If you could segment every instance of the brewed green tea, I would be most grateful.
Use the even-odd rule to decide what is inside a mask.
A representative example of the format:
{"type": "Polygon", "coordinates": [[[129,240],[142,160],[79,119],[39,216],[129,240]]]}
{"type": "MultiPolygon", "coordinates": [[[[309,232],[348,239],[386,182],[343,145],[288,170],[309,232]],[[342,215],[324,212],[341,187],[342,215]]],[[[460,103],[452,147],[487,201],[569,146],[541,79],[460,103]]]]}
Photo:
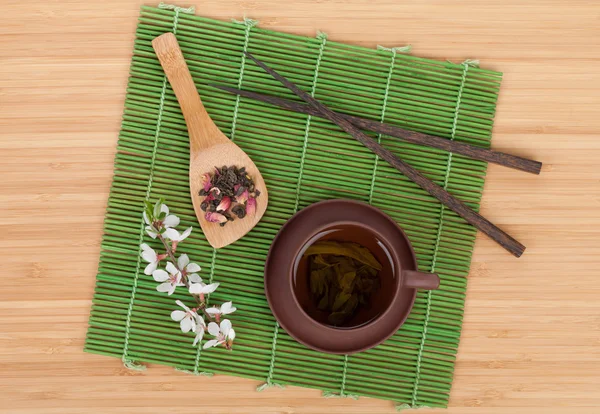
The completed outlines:
{"type": "Polygon", "coordinates": [[[307,314],[320,323],[340,328],[356,327],[367,323],[377,318],[390,302],[393,295],[393,265],[389,251],[383,242],[365,229],[352,226],[339,226],[320,233],[305,246],[296,266],[295,279],[296,295],[307,314]]]}

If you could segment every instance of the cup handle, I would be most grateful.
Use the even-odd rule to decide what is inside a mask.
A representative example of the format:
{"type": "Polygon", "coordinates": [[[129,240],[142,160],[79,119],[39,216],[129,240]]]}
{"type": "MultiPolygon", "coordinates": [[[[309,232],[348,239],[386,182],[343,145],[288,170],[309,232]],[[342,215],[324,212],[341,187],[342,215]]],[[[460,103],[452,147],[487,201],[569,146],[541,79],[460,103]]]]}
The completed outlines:
{"type": "Polygon", "coordinates": [[[403,283],[404,287],[419,289],[432,290],[439,288],[440,280],[437,274],[422,272],[411,270],[403,270],[403,283]]]}

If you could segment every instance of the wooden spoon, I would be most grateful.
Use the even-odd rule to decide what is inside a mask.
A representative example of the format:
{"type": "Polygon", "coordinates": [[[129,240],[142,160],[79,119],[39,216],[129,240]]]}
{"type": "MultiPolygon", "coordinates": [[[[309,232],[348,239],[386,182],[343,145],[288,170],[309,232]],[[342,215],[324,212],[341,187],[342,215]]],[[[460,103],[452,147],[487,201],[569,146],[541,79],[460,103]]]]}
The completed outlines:
{"type": "Polygon", "coordinates": [[[209,116],[202,103],[175,36],[171,33],[165,33],[151,42],[179,102],[187,125],[190,141],[190,186],[191,196],[195,212],[202,229],[209,243],[215,248],[219,248],[229,245],[243,236],[255,226],[264,214],[268,203],[268,196],[265,182],[259,171],[248,155],[222,133],[209,116]],[[215,166],[232,166],[245,167],[260,193],[257,199],[256,211],[253,216],[247,215],[242,219],[235,217],[235,221],[229,221],[223,228],[217,223],[208,222],[205,218],[205,212],[201,210],[200,206],[204,197],[199,195],[199,191],[203,188],[202,177],[204,173],[214,174],[215,166]]]}

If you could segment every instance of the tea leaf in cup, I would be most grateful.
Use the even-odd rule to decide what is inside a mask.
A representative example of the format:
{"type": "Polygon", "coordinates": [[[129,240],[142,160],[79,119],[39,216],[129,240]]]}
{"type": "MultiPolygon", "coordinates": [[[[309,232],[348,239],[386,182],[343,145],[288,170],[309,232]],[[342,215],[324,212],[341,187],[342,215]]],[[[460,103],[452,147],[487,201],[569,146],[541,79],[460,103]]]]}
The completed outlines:
{"type": "Polygon", "coordinates": [[[333,265],[329,263],[322,257],[324,256],[321,255],[315,255],[312,262],[313,263],[320,266],[329,267],[333,265]]]}
{"type": "Polygon", "coordinates": [[[370,266],[377,270],[381,270],[382,266],[381,265],[369,250],[355,243],[349,242],[325,241],[319,241],[308,248],[304,254],[305,256],[318,255],[323,255],[325,254],[339,256],[345,256],[350,257],[360,262],[370,266]]]}
{"type": "Polygon", "coordinates": [[[310,284],[311,290],[313,294],[321,296],[325,292],[327,287],[326,280],[326,272],[325,268],[320,270],[315,270],[311,271],[310,284]]]}
{"type": "Polygon", "coordinates": [[[304,255],[309,261],[310,275],[309,279],[311,295],[319,310],[329,312],[328,321],[334,325],[340,325],[353,317],[359,304],[368,307],[370,297],[379,287],[378,271],[382,269],[381,265],[369,250],[355,243],[350,242],[320,241],[309,247],[304,255]]]}
{"type": "Polygon", "coordinates": [[[346,304],[351,297],[352,296],[350,293],[342,291],[342,292],[338,293],[332,306],[332,309],[334,312],[339,310],[343,307],[342,306],[346,304]]]}
{"type": "Polygon", "coordinates": [[[340,281],[339,279],[339,284],[341,289],[346,292],[350,292],[352,289],[354,280],[356,276],[356,272],[346,272],[342,277],[340,281]]]}
{"type": "Polygon", "coordinates": [[[325,311],[328,309],[329,305],[329,295],[327,294],[324,296],[323,296],[319,302],[318,307],[319,310],[325,311]]]}
{"type": "Polygon", "coordinates": [[[349,315],[347,313],[343,312],[332,312],[328,317],[328,322],[333,325],[340,325],[346,320],[349,315]]]}
{"type": "Polygon", "coordinates": [[[332,312],[329,316],[328,319],[329,322],[334,325],[340,325],[344,323],[348,319],[352,316],[359,302],[357,294],[352,294],[346,301],[343,306],[342,310],[332,312]]]}

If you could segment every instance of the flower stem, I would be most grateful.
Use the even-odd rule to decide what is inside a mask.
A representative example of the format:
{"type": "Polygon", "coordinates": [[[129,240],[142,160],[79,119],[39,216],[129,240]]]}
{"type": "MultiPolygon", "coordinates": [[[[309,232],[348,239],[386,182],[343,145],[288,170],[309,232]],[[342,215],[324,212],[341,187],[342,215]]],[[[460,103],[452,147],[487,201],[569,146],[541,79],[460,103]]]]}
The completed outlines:
{"type": "MultiPolygon", "coordinates": [[[[162,234],[158,234],[158,238],[162,243],[166,251],[166,253],[172,262],[175,267],[181,272],[182,276],[182,280],[185,286],[189,289],[189,282],[185,274],[184,269],[179,269],[175,256],[171,247],[167,241],[162,234]]],[[[202,309],[203,312],[208,316],[204,309],[207,305],[200,299],[199,295],[192,294],[192,295],[198,304],[198,309],[202,309]]]]}
{"type": "Polygon", "coordinates": [[[158,234],[158,239],[162,242],[167,254],[175,266],[177,267],[177,260],[176,260],[173,252],[166,239],[160,234],[158,234]]]}

